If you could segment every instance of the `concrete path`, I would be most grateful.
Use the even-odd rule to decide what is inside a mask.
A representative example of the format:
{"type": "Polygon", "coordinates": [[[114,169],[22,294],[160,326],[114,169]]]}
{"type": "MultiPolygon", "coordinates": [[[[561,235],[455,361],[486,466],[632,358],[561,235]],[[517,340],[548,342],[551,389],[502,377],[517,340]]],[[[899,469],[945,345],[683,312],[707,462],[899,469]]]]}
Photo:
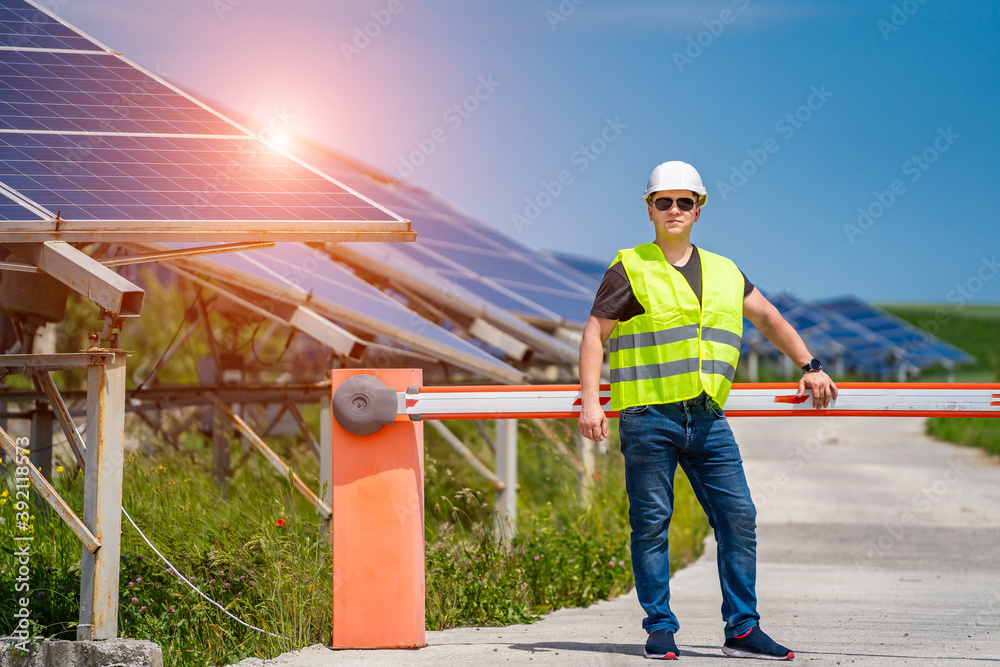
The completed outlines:
{"type": "MultiPolygon", "coordinates": [[[[924,436],[922,418],[745,418],[731,421],[743,451],[750,486],[758,506],[759,571],[757,588],[763,629],[796,652],[795,662],[813,665],[1000,665],[1000,460],[976,450],[936,442],[924,436]]],[[[469,628],[427,633],[428,646],[419,650],[335,651],[316,646],[266,662],[244,660],[243,667],[262,664],[301,667],[372,665],[643,665],[643,613],[633,593],[583,609],[561,610],[532,625],[497,628],[469,628]]],[[[674,577],[672,605],[683,626],[677,635],[682,661],[690,665],[724,665],[733,660],[722,656],[721,598],[715,562],[714,541],[710,536],[704,556],[674,577]]]]}

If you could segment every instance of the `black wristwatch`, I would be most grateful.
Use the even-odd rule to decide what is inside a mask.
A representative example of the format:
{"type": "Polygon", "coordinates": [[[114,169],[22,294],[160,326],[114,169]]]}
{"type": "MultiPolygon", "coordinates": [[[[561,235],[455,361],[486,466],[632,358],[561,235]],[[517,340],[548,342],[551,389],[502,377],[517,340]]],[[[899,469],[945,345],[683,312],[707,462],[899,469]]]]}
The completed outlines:
{"type": "Polygon", "coordinates": [[[801,367],[801,370],[806,373],[810,372],[814,372],[823,370],[821,362],[817,359],[813,358],[806,364],[801,367]]]}

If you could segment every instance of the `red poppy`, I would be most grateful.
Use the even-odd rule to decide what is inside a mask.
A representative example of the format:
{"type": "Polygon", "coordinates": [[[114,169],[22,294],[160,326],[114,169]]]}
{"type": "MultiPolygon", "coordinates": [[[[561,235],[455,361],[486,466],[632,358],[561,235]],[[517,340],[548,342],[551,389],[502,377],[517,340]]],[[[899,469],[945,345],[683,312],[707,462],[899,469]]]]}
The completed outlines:
{"type": "Polygon", "coordinates": [[[275,525],[278,527],[282,527],[286,525],[286,521],[283,519],[278,519],[275,525]]]}

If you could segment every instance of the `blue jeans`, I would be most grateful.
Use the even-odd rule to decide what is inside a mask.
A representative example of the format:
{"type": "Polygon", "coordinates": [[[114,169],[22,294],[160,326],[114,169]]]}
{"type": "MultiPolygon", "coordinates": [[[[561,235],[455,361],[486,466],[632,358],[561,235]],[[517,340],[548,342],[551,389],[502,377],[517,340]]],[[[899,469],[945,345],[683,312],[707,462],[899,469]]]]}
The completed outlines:
{"type": "Polygon", "coordinates": [[[706,393],[699,397],[674,403],[632,407],[621,410],[619,422],[621,450],[624,456],[631,531],[631,557],[639,601],[647,615],[642,624],[647,633],[659,630],[675,631],[680,627],[677,618],[670,610],[668,532],[674,501],[673,483],[676,467],[679,462],[709,519],[717,541],[718,567],[723,599],[722,611],[727,639],[742,634],[758,624],[759,618],[756,608],[756,512],[746,480],[738,447],[723,411],[706,393]]]}

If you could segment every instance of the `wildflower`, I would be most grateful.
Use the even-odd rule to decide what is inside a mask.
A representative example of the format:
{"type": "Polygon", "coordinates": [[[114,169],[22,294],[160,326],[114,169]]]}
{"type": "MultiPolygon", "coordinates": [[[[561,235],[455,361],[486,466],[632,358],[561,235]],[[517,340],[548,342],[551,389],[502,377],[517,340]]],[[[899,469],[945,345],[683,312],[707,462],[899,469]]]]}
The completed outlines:
{"type": "Polygon", "coordinates": [[[276,521],[275,525],[278,527],[282,527],[286,525],[286,521],[284,519],[280,518],[276,521]]]}
{"type": "Polygon", "coordinates": [[[216,579],[215,578],[211,578],[209,582],[210,584],[214,584],[216,581],[216,579]]]}
{"type": "Polygon", "coordinates": [[[255,580],[249,580],[248,584],[251,586],[253,586],[255,582],[253,581],[255,580]]]}
{"type": "Polygon", "coordinates": [[[568,563],[573,563],[575,562],[575,558],[573,559],[569,559],[568,563]]]}
{"type": "Polygon", "coordinates": [[[138,584],[142,584],[143,582],[141,575],[140,577],[137,577],[136,582],[138,584]]]}
{"type": "Polygon", "coordinates": [[[615,560],[612,558],[609,563],[609,567],[614,567],[616,564],[615,560]]]}
{"type": "Polygon", "coordinates": [[[625,561],[623,560],[619,560],[618,565],[620,567],[624,567],[625,565],[625,561]]]}
{"type": "Polygon", "coordinates": [[[242,591],[241,591],[237,593],[237,597],[240,597],[242,595],[242,591]]]}
{"type": "Polygon", "coordinates": [[[540,557],[539,555],[535,555],[534,558],[535,561],[537,561],[541,558],[540,557]]]}
{"type": "Polygon", "coordinates": [[[63,472],[64,469],[63,466],[57,466],[57,472],[63,472]]]}
{"type": "Polygon", "coordinates": [[[0,492],[0,497],[6,497],[10,494],[6,490],[1,493],[0,492]]]}
{"type": "Polygon", "coordinates": [[[140,609],[140,613],[144,613],[147,607],[144,604],[140,609]]]}
{"type": "Polygon", "coordinates": [[[172,568],[168,568],[167,571],[168,574],[174,574],[174,570],[172,568]]]}
{"type": "Polygon", "coordinates": [[[250,571],[249,569],[249,574],[253,575],[254,574],[254,570],[252,568],[250,571]]]}
{"type": "Polygon", "coordinates": [[[127,583],[129,588],[134,588],[135,584],[136,583],[131,581],[127,583]]]}
{"type": "Polygon", "coordinates": [[[134,605],[138,604],[139,600],[137,597],[132,597],[131,600],[132,604],[134,605]]]}
{"type": "Polygon", "coordinates": [[[226,582],[223,584],[226,589],[230,588],[230,583],[228,582],[226,582]]]}
{"type": "Polygon", "coordinates": [[[171,605],[168,609],[168,612],[171,613],[175,613],[176,611],[175,607],[171,605]]]}
{"type": "Polygon", "coordinates": [[[244,580],[246,579],[245,575],[241,575],[240,578],[240,580],[244,580]]]}

